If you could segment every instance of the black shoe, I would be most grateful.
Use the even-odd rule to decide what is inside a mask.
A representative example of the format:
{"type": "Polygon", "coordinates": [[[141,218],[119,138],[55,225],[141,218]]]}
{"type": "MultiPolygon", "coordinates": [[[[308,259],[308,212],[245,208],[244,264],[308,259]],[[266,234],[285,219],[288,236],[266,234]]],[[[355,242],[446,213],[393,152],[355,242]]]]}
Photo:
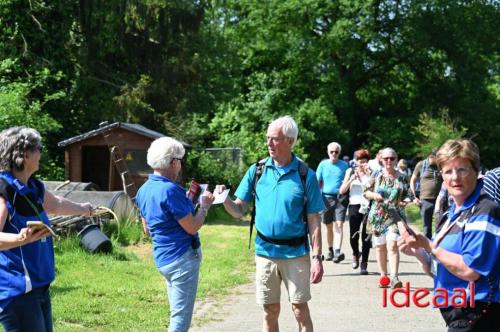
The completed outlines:
{"type": "Polygon", "coordinates": [[[333,252],[329,251],[325,259],[327,261],[332,261],[334,256],[333,252]]]}
{"type": "Polygon", "coordinates": [[[345,255],[342,253],[338,255],[336,255],[334,256],[333,261],[335,263],[339,263],[345,259],[345,255]]]}
{"type": "Polygon", "coordinates": [[[359,266],[359,257],[357,256],[353,256],[352,263],[352,267],[353,269],[357,269],[359,266]]]}
{"type": "Polygon", "coordinates": [[[367,262],[361,262],[360,275],[368,275],[367,266],[367,262]]]}

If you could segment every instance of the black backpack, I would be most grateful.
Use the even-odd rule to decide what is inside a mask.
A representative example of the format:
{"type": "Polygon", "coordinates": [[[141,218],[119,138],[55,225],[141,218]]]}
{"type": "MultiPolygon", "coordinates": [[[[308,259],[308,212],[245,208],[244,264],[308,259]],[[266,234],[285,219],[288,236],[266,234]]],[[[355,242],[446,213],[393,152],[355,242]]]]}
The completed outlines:
{"type": "MultiPolygon", "coordinates": [[[[304,236],[298,238],[288,239],[274,239],[266,237],[257,230],[257,235],[267,242],[275,244],[296,246],[305,243],[306,248],[308,244],[307,237],[308,233],[307,212],[307,190],[306,183],[308,170],[308,166],[304,161],[299,160],[299,173],[301,181],[303,186],[304,192],[304,199],[303,220],[305,228],[305,232],[304,236]]],[[[254,176],[252,183],[252,187],[253,205],[251,216],[250,226],[249,249],[251,246],[252,235],[253,227],[255,222],[256,208],[256,187],[259,180],[262,175],[264,168],[266,162],[268,158],[266,158],[259,161],[255,164],[256,168],[254,176]]]]}

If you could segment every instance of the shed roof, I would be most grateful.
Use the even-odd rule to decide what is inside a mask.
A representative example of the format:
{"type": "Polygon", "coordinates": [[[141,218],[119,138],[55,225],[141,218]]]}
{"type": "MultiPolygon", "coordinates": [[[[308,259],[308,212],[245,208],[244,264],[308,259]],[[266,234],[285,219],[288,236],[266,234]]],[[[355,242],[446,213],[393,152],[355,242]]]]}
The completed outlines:
{"type": "MultiPolygon", "coordinates": [[[[58,143],[58,147],[64,147],[87,139],[104,133],[109,130],[117,128],[122,128],[129,131],[136,133],[140,135],[155,139],[166,136],[164,134],[154,131],[143,126],[139,124],[135,124],[119,122],[116,122],[111,124],[105,125],[98,128],[74,137],[69,138],[58,143]]],[[[180,141],[184,147],[192,147],[189,144],[182,141],[180,141]]]]}

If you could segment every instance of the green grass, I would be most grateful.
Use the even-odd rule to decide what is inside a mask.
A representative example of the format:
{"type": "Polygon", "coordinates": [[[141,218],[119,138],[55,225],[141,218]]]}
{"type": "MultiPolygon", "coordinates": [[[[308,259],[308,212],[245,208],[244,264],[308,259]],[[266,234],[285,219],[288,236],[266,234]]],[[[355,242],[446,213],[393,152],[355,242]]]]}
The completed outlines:
{"type": "Polygon", "coordinates": [[[422,231],[423,222],[420,215],[420,211],[419,207],[414,204],[409,204],[405,209],[406,214],[410,223],[416,226],[418,230],[422,231]]]}
{"type": "MultiPolygon", "coordinates": [[[[120,227],[120,234],[112,233],[114,248],[112,255],[91,254],[80,248],[79,239],[75,237],[69,237],[56,241],[56,279],[51,288],[54,323],[56,331],[164,331],[168,325],[169,308],[164,280],[155,267],[151,256],[150,243],[138,235],[142,226],[138,223],[131,223],[125,227],[120,227]],[[134,244],[131,246],[120,246],[124,243],[134,244]]],[[[197,299],[215,299],[228,293],[235,286],[250,281],[249,276],[254,269],[253,258],[253,251],[248,249],[248,224],[244,222],[234,221],[218,208],[210,212],[210,221],[200,231],[203,253],[203,258],[197,299]]],[[[103,229],[113,230],[112,225],[103,229]]]]}

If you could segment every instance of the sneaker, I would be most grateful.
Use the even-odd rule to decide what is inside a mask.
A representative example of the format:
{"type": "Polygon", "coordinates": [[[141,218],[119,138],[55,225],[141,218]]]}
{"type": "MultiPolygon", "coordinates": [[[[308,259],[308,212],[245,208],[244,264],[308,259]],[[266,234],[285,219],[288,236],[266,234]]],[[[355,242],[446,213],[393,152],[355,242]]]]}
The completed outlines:
{"type": "Polygon", "coordinates": [[[327,261],[332,261],[334,256],[334,255],[332,251],[329,251],[325,259],[327,261]]]}
{"type": "Polygon", "coordinates": [[[395,277],[391,279],[391,281],[390,285],[392,289],[401,288],[402,288],[403,285],[401,281],[396,277],[395,277]]]}
{"type": "Polygon", "coordinates": [[[360,275],[368,275],[367,266],[367,262],[361,262],[360,275]]]}
{"type": "Polygon", "coordinates": [[[342,253],[338,254],[340,255],[335,255],[333,259],[334,264],[335,263],[339,263],[345,259],[345,255],[342,253]]]}
{"type": "Polygon", "coordinates": [[[359,266],[359,257],[357,256],[353,256],[352,263],[352,267],[353,269],[357,269],[359,266]]]}

